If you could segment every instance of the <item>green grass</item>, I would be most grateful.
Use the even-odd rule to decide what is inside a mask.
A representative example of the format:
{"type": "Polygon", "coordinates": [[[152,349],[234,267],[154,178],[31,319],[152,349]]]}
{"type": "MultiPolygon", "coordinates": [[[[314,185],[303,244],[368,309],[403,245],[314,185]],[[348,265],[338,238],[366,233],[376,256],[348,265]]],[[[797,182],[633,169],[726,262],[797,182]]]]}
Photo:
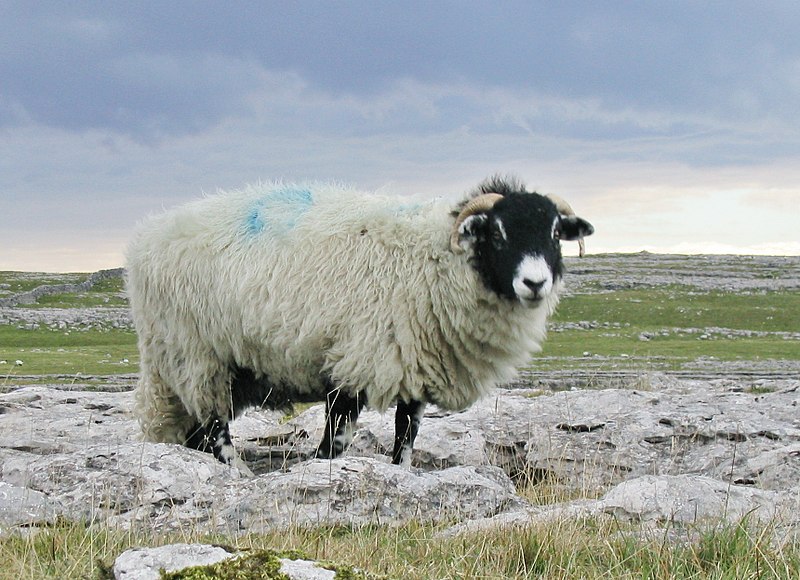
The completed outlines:
{"type": "Polygon", "coordinates": [[[570,331],[550,333],[544,347],[543,355],[549,357],[581,357],[584,352],[610,357],[617,357],[626,354],[632,357],[649,358],[666,357],[678,361],[693,360],[699,357],[714,357],[721,360],[800,359],[800,342],[787,340],[778,337],[728,338],[713,336],[705,340],[699,338],[700,334],[690,335],[671,334],[667,337],[657,335],[649,341],[640,341],[639,336],[645,329],[634,329],[623,332],[616,336],[604,336],[596,332],[570,331]]]}
{"type": "Polygon", "coordinates": [[[0,360],[6,360],[8,364],[0,365],[0,379],[12,379],[17,375],[104,375],[127,374],[138,372],[138,354],[134,344],[129,348],[124,349],[105,347],[83,347],[67,349],[0,349],[0,360]],[[20,367],[15,364],[17,360],[24,362],[20,367]]]}
{"type": "Polygon", "coordinates": [[[97,282],[89,291],[77,293],[69,293],[46,295],[39,298],[36,304],[30,307],[67,308],[108,307],[127,307],[127,300],[123,297],[124,281],[120,278],[108,278],[97,282]]]}
{"type": "MultiPolygon", "coordinates": [[[[259,550],[298,551],[313,559],[362,570],[373,577],[413,579],[516,578],[567,579],[579,578],[660,579],[683,578],[735,579],[746,578],[796,578],[800,573],[800,545],[794,542],[780,546],[772,541],[775,530],[771,525],[751,525],[745,522],[708,529],[695,527],[654,532],[636,524],[621,523],[610,518],[562,518],[539,524],[446,537],[439,534],[445,527],[407,523],[400,526],[322,526],[311,528],[291,528],[264,535],[230,537],[192,532],[156,534],[63,522],[29,535],[0,538],[0,577],[17,579],[40,578],[106,578],[116,556],[130,547],[155,546],[178,542],[199,542],[224,545],[257,555],[259,550]]],[[[236,578],[264,578],[256,574],[242,574],[236,578]]]]}
{"type": "Polygon", "coordinates": [[[68,332],[46,329],[24,330],[8,325],[0,325],[0,360],[6,360],[6,365],[0,365],[0,378],[34,374],[100,375],[129,374],[137,371],[139,358],[136,343],[136,336],[133,331],[121,330],[73,330],[68,332]],[[24,361],[22,366],[14,365],[17,360],[24,361]],[[129,363],[122,363],[125,358],[129,363]]]}
{"type": "Polygon", "coordinates": [[[42,285],[70,284],[83,282],[89,275],[85,273],[55,274],[19,272],[11,271],[2,271],[0,274],[0,284],[6,284],[10,287],[4,289],[5,292],[13,294],[28,291],[42,285]]]}
{"type": "Polygon", "coordinates": [[[65,308],[109,307],[123,307],[127,306],[127,301],[121,296],[117,294],[109,294],[92,290],[78,294],[58,294],[48,295],[40,297],[35,305],[31,305],[28,307],[65,308]]]}
{"type": "Polygon", "coordinates": [[[667,288],[627,290],[564,297],[552,322],[584,321],[619,322],[637,328],[667,328],[678,327],[691,328],[718,327],[741,330],[776,332],[800,332],[800,292],[777,292],[745,294],[716,292],[699,293],[687,287],[673,286],[667,288]]]}
{"type": "Polygon", "coordinates": [[[786,333],[800,333],[800,292],[776,292],[749,294],[715,292],[699,293],[690,288],[674,286],[669,288],[623,290],[605,293],[590,293],[564,297],[552,321],[552,326],[542,354],[547,359],[534,361],[535,367],[548,369],[571,368],[585,364],[583,353],[615,358],[615,366],[641,369],[643,359],[656,361],[659,369],[677,369],[689,362],[710,357],[723,361],[800,360],[800,339],[786,337],[786,333]],[[572,328],[564,325],[579,322],[595,322],[596,328],[572,328]],[[759,336],[748,336],[740,331],[749,330],[766,334],[759,336]],[[641,340],[644,333],[650,340],[641,340]],[[706,329],[727,329],[731,331],[706,329]]]}
{"type": "MultiPolygon", "coordinates": [[[[129,374],[137,371],[139,358],[136,346],[136,334],[131,330],[109,328],[92,328],[74,327],[58,330],[42,326],[36,329],[24,329],[15,324],[0,325],[0,360],[7,364],[0,364],[0,380],[7,382],[21,375],[102,375],[129,374]],[[14,363],[18,360],[24,362],[20,367],[14,363]]],[[[19,307],[35,309],[43,307],[64,309],[94,307],[123,307],[128,304],[122,295],[124,283],[121,278],[110,278],[97,282],[90,291],[41,296],[36,304],[19,307]]],[[[47,284],[80,283],[87,279],[88,274],[43,274],[12,272],[0,272],[0,284],[8,284],[7,294],[22,292],[47,284]]]]}
{"type": "MultiPolygon", "coordinates": [[[[587,366],[586,353],[614,359],[611,368],[647,371],[647,360],[658,370],[679,369],[699,359],[712,357],[721,361],[800,360],[800,342],[776,333],[800,333],[800,292],[758,292],[754,293],[700,292],[691,287],[675,285],[666,287],[629,289],[610,292],[590,292],[565,297],[552,320],[554,330],[550,332],[541,357],[532,363],[536,368],[553,370],[587,366]],[[770,334],[763,336],[749,336],[711,332],[706,339],[687,329],[705,329],[710,327],[735,330],[752,330],[770,334]],[[566,323],[598,322],[599,328],[558,330],[566,323]],[[639,340],[643,333],[653,336],[650,341],[639,340]]],[[[127,374],[135,370],[138,359],[133,331],[112,330],[55,331],[49,329],[23,330],[7,325],[0,327],[0,360],[26,362],[22,368],[0,367],[0,375],[29,374],[127,374]],[[128,365],[119,364],[124,359],[129,361],[128,365]]],[[[68,308],[96,306],[125,306],[122,278],[102,280],[88,292],[45,296],[33,307],[68,308]]],[[[1,272],[0,282],[12,285],[13,292],[28,289],[44,283],[81,282],[86,274],[38,275],[1,272]]]]}
{"type": "MultiPolygon", "coordinates": [[[[127,305],[127,300],[123,297],[124,281],[120,278],[108,278],[98,281],[89,291],[74,293],[64,293],[45,295],[39,297],[36,303],[22,305],[27,308],[69,308],[92,307],[123,307],[127,305]]],[[[58,276],[12,273],[14,272],[0,272],[0,284],[6,284],[10,287],[4,290],[0,297],[27,291],[42,285],[56,285],[80,283],[88,279],[88,274],[63,274],[58,276]]]]}
{"type": "Polygon", "coordinates": [[[54,330],[47,328],[41,328],[34,330],[27,330],[7,325],[0,325],[0,348],[9,345],[25,348],[63,348],[86,347],[109,345],[127,346],[136,343],[136,334],[131,330],[108,329],[66,330],[54,330]]]}

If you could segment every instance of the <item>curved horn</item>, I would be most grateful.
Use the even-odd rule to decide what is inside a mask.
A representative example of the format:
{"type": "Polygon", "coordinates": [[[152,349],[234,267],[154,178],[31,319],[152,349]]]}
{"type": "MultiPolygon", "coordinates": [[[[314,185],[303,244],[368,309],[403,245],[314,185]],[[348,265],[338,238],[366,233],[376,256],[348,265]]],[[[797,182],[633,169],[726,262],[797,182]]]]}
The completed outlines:
{"type": "Polygon", "coordinates": [[[557,209],[561,214],[565,215],[572,216],[576,215],[574,211],[570,205],[562,198],[554,194],[548,194],[544,195],[549,199],[555,204],[557,209]]]}
{"type": "Polygon", "coordinates": [[[496,193],[485,193],[474,198],[467,203],[461,211],[456,219],[451,233],[450,242],[450,248],[453,253],[462,253],[463,251],[459,244],[459,229],[463,222],[470,216],[487,211],[493,207],[503,196],[496,193]]]}
{"type": "MultiPolygon", "coordinates": [[[[562,198],[554,194],[546,194],[545,196],[553,202],[560,213],[567,216],[575,216],[576,214],[570,205],[562,198]]],[[[583,257],[585,254],[585,243],[583,238],[578,238],[579,248],[579,257],[583,257]]]]}

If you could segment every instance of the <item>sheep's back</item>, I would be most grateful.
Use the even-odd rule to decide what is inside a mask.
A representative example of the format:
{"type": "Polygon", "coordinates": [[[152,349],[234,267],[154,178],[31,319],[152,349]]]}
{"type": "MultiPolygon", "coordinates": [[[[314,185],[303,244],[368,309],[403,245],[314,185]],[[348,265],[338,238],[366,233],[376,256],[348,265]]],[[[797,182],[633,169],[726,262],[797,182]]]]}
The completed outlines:
{"type": "Polygon", "coordinates": [[[556,304],[535,312],[486,291],[465,257],[449,252],[450,208],[444,204],[378,196],[330,185],[296,186],[270,185],[209,197],[159,216],[143,225],[129,252],[131,296],[136,324],[167,336],[177,344],[198,343],[194,351],[220,364],[236,364],[270,376],[271,380],[289,385],[299,393],[323,393],[325,376],[352,391],[366,390],[371,406],[384,410],[397,396],[435,402],[453,410],[468,406],[499,381],[508,380],[543,339],[545,316],[556,304]]]}

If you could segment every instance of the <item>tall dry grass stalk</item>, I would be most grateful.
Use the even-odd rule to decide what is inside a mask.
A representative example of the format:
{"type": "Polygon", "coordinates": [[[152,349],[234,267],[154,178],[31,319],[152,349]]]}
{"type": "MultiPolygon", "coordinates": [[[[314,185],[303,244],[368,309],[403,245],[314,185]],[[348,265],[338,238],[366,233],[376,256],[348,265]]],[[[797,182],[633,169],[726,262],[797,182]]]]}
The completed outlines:
{"type": "Polygon", "coordinates": [[[585,578],[638,578],[660,579],[683,578],[800,578],[800,545],[795,538],[779,542],[777,526],[742,522],[711,527],[650,528],[640,524],[623,523],[606,516],[581,518],[563,518],[522,526],[449,536],[441,534],[446,525],[424,525],[413,522],[398,526],[338,526],[294,527],[266,534],[231,537],[193,532],[162,534],[144,530],[127,530],[60,522],[51,527],[0,539],[0,578],[17,580],[48,578],[106,578],[116,556],[129,547],[162,545],[177,542],[201,542],[227,545],[242,550],[298,550],[314,559],[349,565],[385,578],[537,578],[560,579],[585,578]]]}

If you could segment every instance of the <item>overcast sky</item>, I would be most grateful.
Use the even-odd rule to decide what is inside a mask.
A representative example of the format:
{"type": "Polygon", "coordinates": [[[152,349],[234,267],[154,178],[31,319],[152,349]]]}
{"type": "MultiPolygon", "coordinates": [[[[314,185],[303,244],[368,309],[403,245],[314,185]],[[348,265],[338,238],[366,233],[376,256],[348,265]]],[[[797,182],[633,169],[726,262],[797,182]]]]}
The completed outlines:
{"type": "Polygon", "coordinates": [[[598,229],[587,242],[588,251],[726,252],[800,254],[800,1],[659,2],[428,1],[246,2],[40,2],[0,1],[0,270],[86,271],[119,266],[135,223],[146,216],[205,194],[262,180],[339,180],[364,189],[457,198],[483,178],[497,172],[515,174],[536,190],[558,193],[598,229]]]}

